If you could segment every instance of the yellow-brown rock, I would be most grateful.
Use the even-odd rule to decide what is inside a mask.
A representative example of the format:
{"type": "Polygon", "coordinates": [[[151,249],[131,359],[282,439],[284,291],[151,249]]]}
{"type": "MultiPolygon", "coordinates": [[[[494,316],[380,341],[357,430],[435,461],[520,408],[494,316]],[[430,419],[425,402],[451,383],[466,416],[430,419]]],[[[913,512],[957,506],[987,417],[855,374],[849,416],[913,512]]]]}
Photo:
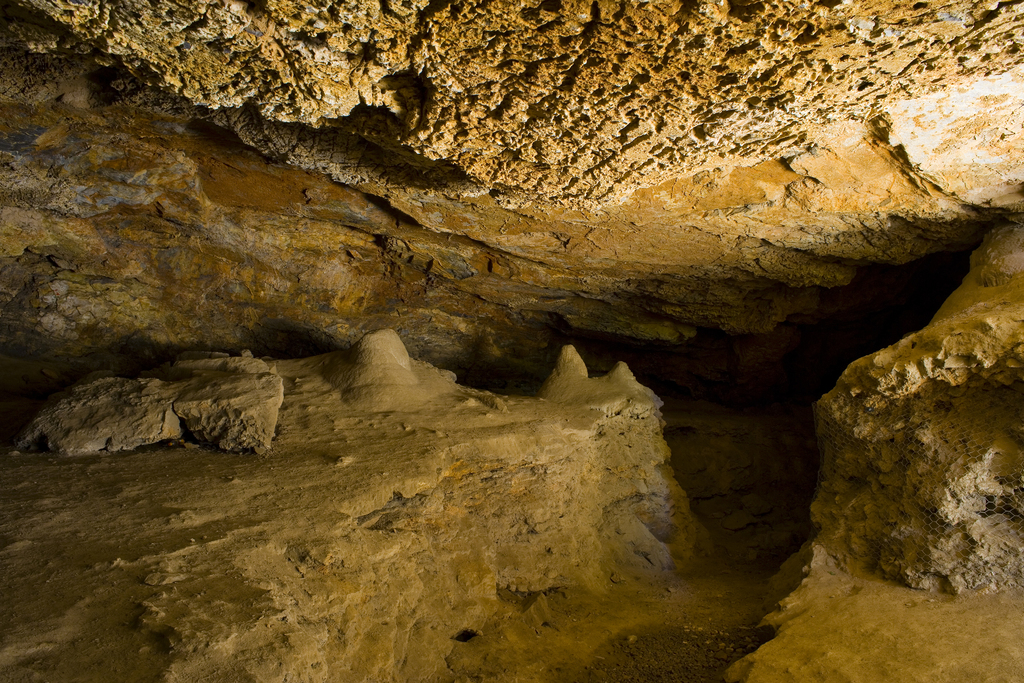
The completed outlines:
{"type": "Polygon", "coordinates": [[[1024,406],[1021,395],[1024,340],[1021,327],[1024,232],[1019,224],[996,228],[972,256],[972,270],[927,327],[897,343],[850,365],[835,388],[817,403],[817,428],[823,456],[822,477],[812,511],[821,531],[817,541],[851,567],[865,567],[918,588],[967,589],[1021,587],[1024,566],[1019,538],[1024,516],[1021,416],[1024,406]]]}
{"type": "Polygon", "coordinates": [[[250,105],[268,121],[309,123],[327,138],[335,127],[389,149],[401,149],[447,165],[446,182],[465,198],[495,189],[514,198],[554,197],[601,204],[625,198],[634,190],[741,159],[741,165],[796,155],[822,140],[821,129],[837,121],[866,120],[912,109],[899,104],[927,93],[936,81],[973,83],[1021,64],[1021,20],[1016,4],[960,0],[909,5],[881,0],[803,2],[716,0],[642,2],[547,0],[538,2],[316,1],[153,3],[41,0],[19,0],[3,11],[7,31],[37,50],[97,51],[104,61],[201,105],[219,109],[250,105]]]}
{"type": "Polygon", "coordinates": [[[901,265],[940,251],[967,249],[993,224],[1022,209],[1020,15],[1016,5],[958,1],[908,6],[876,1],[793,3],[580,3],[268,2],[149,3],[23,0],[0,8],[0,260],[0,332],[10,356],[90,357],[91,368],[142,355],[161,360],[185,348],[217,347],[292,355],[347,347],[369,329],[399,327],[416,354],[461,373],[538,379],[564,342],[593,357],[603,343],[627,344],[606,357],[625,357],[639,373],[664,369],[668,380],[694,390],[710,381],[756,393],[785,380],[781,359],[802,343],[801,327],[858,304],[872,264],[901,265]]]}

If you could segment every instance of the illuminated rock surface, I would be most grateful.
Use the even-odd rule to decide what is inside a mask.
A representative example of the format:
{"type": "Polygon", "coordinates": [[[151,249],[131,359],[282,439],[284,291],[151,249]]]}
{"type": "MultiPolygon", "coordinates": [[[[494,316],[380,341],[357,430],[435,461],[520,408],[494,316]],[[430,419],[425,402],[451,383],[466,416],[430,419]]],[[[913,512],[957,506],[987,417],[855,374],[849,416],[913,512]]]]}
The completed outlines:
{"type": "MultiPolygon", "coordinates": [[[[907,590],[842,575],[841,566],[927,588],[1012,591],[1020,582],[1018,385],[1018,229],[1024,209],[1024,3],[1009,1],[771,0],[298,2],[18,0],[0,6],[0,443],[45,446],[80,456],[16,455],[4,460],[2,550],[7,571],[0,663],[14,676],[68,679],[119,661],[121,680],[222,678],[534,680],[709,680],[767,637],[755,628],[769,565],[805,538],[816,457],[806,407],[860,356],[818,412],[829,457],[815,514],[839,577],[812,571],[774,641],[733,673],[754,680],[957,680],[987,677],[951,654],[947,672],[857,635],[875,608],[900,647],[970,656],[996,680],[1018,661],[925,625],[926,611],[897,607],[907,590]],[[666,476],[657,402],[646,386],[675,402],[665,414],[674,463],[708,532],[698,533],[666,476]],[[966,253],[991,233],[966,284],[927,330],[890,345],[923,326],[968,270],[966,253]],[[695,544],[712,554],[668,572],[665,539],[675,526],[677,560],[695,544]],[[180,434],[191,447],[120,451],[180,434]],[[198,440],[258,455],[194,448],[198,440]],[[870,651],[908,665],[889,670],[870,651]],[[830,613],[832,587],[848,593],[830,613]],[[794,656],[812,664],[785,672],[794,656]]],[[[979,599],[942,615],[968,625],[999,601],[979,599]]]]}
{"type": "Polygon", "coordinates": [[[1020,418],[1024,405],[1019,391],[1024,347],[1022,280],[1022,228],[1007,225],[992,232],[972,258],[972,271],[927,327],[886,349],[853,363],[817,407],[818,432],[823,451],[822,483],[812,511],[822,530],[818,541],[851,563],[860,563],[916,587],[966,589],[1024,585],[1024,558],[1021,544],[1024,519],[1020,418]]]}
{"type": "Polygon", "coordinates": [[[760,398],[780,381],[775,367],[803,340],[803,326],[843,317],[872,295],[876,310],[909,295],[899,286],[870,289],[876,270],[975,245],[987,228],[1021,208],[1021,17],[1018,4],[954,2],[911,7],[889,3],[546,3],[322,4],[160,3],[40,3],[12,3],[3,9],[0,253],[1,330],[12,355],[74,358],[88,370],[205,347],[292,356],[346,348],[371,329],[397,326],[417,356],[471,377],[538,383],[564,342],[621,345],[608,358],[624,359],[642,376],[655,369],[693,393],[730,401],[730,380],[760,398]],[[759,356],[757,369],[722,357],[759,356]]]}
{"type": "MultiPolygon", "coordinates": [[[[55,459],[43,454],[5,454],[3,476],[3,594],[0,675],[8,681],[39,675],[60,680],[193,680],[204,675],[223,680],[443,680],[454,675],[445,661],[454,648],[502,620],[525,624],[543,613],[545,596],[559,592],[602,592],[611,582],[672,575],[673,557],[687,558],[697,536],[685,496],[671,478],[654,399],[634,382],[600,410],[583,401],[501,396],[457,386],[449,374],[409,358],[395,333],[387,331],[368,336],[352,352],[270,363],[285,390],[272,451],[260,458],[201,448],[150,448],[127,453],[99,452],[55,459]],[[368,383],[331,381],[338,376],[367,378],[368,383]],[[389,391],[397,400],[381,405],[389,391]]],[[[602,396],[614,398],[607,382],[602,396]]]]}
{"type": "Polygon", "coordinates": [[[806,573],[798,589],[782,601],[780,609],[765,617],[765,623],[778,631],[776,637],[728,669],[724,679],[730,683],[798,683],[811,680],[826,683],[874,683],[880,681],[905,681],[912,683],[952,682],[970,680],[1017,681],[1024,671],[1024,651],[1019,638],[1019,615],[1024,607],[1024,593],[1018,590],[955,596],[948,594],[912,590],[876,579],[849,575],[838,566],[819,545],[813,551],[795,557],[788,569],[796,574],[806,573]]]}
{"type": "Polygon", "coordinates": [[[151,374],[168,376],[178,381],[164,381],[151,377],[134,380],[112,377],[88,381],[89,377],[67,391],[54,395],[15,441],[20,448],[40,448],[63,455],[77,455],[101,451],[114,452],[181,438],[185,430],[196,439],[233,451],[270,448],[283,396],[283,380],[265,363],[254,358],[227,358],[180,360],[163,371],[151,374]]]}

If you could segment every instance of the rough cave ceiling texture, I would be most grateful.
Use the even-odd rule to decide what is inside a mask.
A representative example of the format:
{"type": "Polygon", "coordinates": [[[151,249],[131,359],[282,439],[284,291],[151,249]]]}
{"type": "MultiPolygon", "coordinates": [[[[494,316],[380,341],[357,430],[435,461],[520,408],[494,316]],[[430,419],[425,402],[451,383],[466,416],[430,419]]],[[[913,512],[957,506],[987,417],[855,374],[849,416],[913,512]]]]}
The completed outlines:
{"type": "Polygon", "coordinates": [[[11,354],[76,357],[166,351],[202,345],[281,352],[292,342],[304,353],[347,345],[368,329],[391,325],[439,365],[504,364],[503,373],[549,367],[560,335],[647,345],[632,367],[667,370],[677,384],[754,378],[776,383],[781,358],[800,344],[802,325],[852,315],[870,294],[877,309],[911,296],[889,266],[972,246],[992,224],[1014,218],[1024,204],[1024,2],[821,1],[817,2],[365,2],[124,2],[19,0],[0,8],[3,48],[1,157],[3,337],[11,354]]]}

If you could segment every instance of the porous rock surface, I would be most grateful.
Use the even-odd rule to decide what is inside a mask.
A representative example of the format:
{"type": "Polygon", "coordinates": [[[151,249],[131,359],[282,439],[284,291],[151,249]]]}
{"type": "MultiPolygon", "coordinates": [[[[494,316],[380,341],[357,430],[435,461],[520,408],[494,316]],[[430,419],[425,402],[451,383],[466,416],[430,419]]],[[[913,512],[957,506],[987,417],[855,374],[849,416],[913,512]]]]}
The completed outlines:
{"type": "Polygon", "coordinates": [[[993,231],[972,257],[972,271],[927,327],[886,349],[851,364],[832,391],[817,402],[816,417],[823,460],[821,485],[812,509],[822,545],[851,566],[870,568],[915,587],[956,590],[1024,586],[1024,557],[1021,540],[1024,529],[1024,435],[1021,431],[1024,336],[1020,321],[1024,318],[1024,227],[1011,223],[993,231]]]}
{"type": "MultiPolygon", "coordinates": [[[[4,489],[21,492],[3,500],[3,552],[0,671],[7,680],[30,676],[82,680],[190,681],[205,676],[222,680],[395,681],[456,679],[446,660],[464,641],[514,622],[548,630],[544,596],[560,591],[603,591],[615,581],[664,574],[676,557],[687,557],[697,534],[684,495],[672,481],[654,401],[628,388],[634,408],[610,414],[581,402],[495,395],[458,386],[446,372],[412,361],[418,404],[399,402],[381,409],[378,396],[354,395],[328,380],[352,357],[378,366],[344,375],[386,376],[394,370],[394,353],[407,357],[393,332],[371,336],[361,351],[340,359],[337,354],[274,363],[286,386],[272,455],[244,458],[214,450],[162,448],[45,463],[36,455],[8,454],[2,473],[4,489]],[[61,513],[55,518],[46,504],[50,487],[65,488],[61,513]],[[40,573],[40,558],[60,547],[62,562],[40,573]],[[53,580],[74,590],[31,588],[53,580]]],[[[410,384],[382,383],[406,397],[410,384]]]]}
{"type": "MultiPolygon", "coordinates": [[[[899,148],[876,141],[859,122],[837,124],[834,142],[821,141],[798,155],[751,165],[743,159],[635,193],[620,205],[576,210],[565,204],[508,208],[489,195],[468,199],[418,187],[414,179],[433,177],[429,169],[419,169],[407,182],[339,184],[337,168],[295,151],[295,144],[238,131],[257,151],[233,138],[226,117],[251,111],[205,110],[79,55],[30,55],[21,44],[0,48],[0,302],[0,337],[9,356],[75,359],[83,371],[108,367],[127,374],[194,348],[252,349],[260,355],[295,356],[347,348],[371,329],[399,326],[415,355],[479,383],[498,376],[539,385],[562,345],[572,343],[608,368],[622,358],[643,378],[657,374],[692,391],[755,394],[783,381],[780,362],[801,342],[801,326],[900,301],[919,266],[897,267],[941,250],[967,248],[995,219],[1016,205],[965,204],[919,179],[899,148]]],[[[956,116],[1014,122],[1015,90],[965,99],[960,109],[933,108],[948,151],[964,140],[956,116]]],[[[984,166],[1008,183],[1013,176],[1015,134],[1010,131],[993,140],[984,166]]],[[[360,157],[375,164],[405,157],[377,149],[360,157]]]]}
{"type": "Polygon", "coordinates": [[[441,178],[464,198],[496,188],[510,194],[600,200],[624,197],[636,189],[719,166],[729,157],[761,162],[804,153],[817,128],[839,121],[872,119],[893,104],[926,94],[937,79],[975,83],[1021,65],[1021,21],[1017,3],[960,0],[909,5],[878,0],[803,3],[712,0],[642,2],[551,0],[536,2],[320,1],[153,3],[22,0],[7,5],[0,16],[8,33],[36,50],[88,52],[193,102],[216,109],[250,107],[300,154],[302,130],[276,124],[293,122],[313,125],[311,154],[350,168],[348,178],[371,175],[380,162],[363,159],[369,144],[417,158],[425,168],[441,166],[441,178]]]}
{"type": "Polygon", "coordinates": [[[800,340],[800,329],[862,300],[854,291],[838,311],[828,290],[870,281],[869,264],[904,264],[934,252],[971,247],[993,221],[1021,208],[1021,12],[1014,2],[700,2],[269,2],[148,3],[21,0],[0,7],[0,89],[4,120],[0,134],[0,332],[12,355],[87,359],[86,370],[140,354],[159,360],[201,345],[294,356],[347,347],[402,309],[404,336],[418,356],[453,370],[541,380],[559,347],[592,339],[653,347],[625,358],[643,376],[657,369],[693,392],[710,383],[755,390],[800,340]]]}

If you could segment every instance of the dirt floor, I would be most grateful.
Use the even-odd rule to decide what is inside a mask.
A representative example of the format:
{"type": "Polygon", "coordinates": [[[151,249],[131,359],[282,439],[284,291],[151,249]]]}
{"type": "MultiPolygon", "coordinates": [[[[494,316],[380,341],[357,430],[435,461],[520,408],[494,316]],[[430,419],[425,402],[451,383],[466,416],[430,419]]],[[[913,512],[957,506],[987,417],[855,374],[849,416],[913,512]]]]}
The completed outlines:
{"type": "Polygon", "coordinates": [[[773,628],[761,625],[762,618],[791,587],[783,587],[783,594],[772,581],[787,554],[763,554],[751,561],[746,546],[760,532],[753,528],[737,533],[721,529],[715,517],[702,518],[710,532],[701,555],[679,563],[675,570],[657,577],[617,576],[602,595],[580,592],[555,593],[544,596],[543,603],[531,625],[516,619],[499,619],[454,650],[448,663],[460,682],[504,681],[550,683],[642,682],[719,683],[730,666],[773,637],[773,628]]]}
{"type": "Polygon", "coordinates": [[[773,629],[757,626],[764,612],[761,608],[771,570],[764,566],[732,566],[722,558],[712,556],[689,564],[678,571],[680,586],[649,605],[651,613],[649,622],[634,626],[631,633],[611,640],[596,652],[592,661],[573,677],[582,683],[605,681],[628,683],[650,681],[708,683],[721,681],[725,669],[738,659],[753,651],[773,635],[773,629]]]}

